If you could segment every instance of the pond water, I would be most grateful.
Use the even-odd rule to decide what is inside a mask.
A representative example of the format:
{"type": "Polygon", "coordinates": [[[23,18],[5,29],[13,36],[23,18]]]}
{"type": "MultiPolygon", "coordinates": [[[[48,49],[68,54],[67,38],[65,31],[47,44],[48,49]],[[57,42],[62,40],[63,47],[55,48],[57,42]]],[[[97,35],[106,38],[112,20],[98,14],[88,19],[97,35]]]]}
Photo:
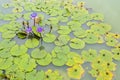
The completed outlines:
{"type": "MultiPolygon", "coordinates": [[[[120,5],[119,7],[120,0],[73,0],[74,2],[75,3],[79,1],[83,1],[87,4],[85,6],[94,12],[102,13],[104,16],[105,17],[104,22],[110,24],[112,26],[112,30],[111,31],[115,33],[119,33],[120,35],[120,26],[119,28],[120,22],[120,7],[119,9],[120,5]]],[[[52,64],[51,64],[47,66],[37,66],[37,69],[40,70],[45,70],[50,69],[55,70],[59,70],[59,71],[62,75],[64,78],[64,80],[77,80],[79,79],[71,79],[68,77],[66,69],[68,68],[67,66],[57,67],[52,64]]],[[[88,63],[85,63],[82,65],[85,71],[85,72],[81,79],[80,80],[97,80],[91,76],[88,72],[91,68],[90,65],[92,64],[88,63]]],[[[105,49],[109,50],[112,49],[108,47],[104,44],[97,44],[91,45],[87,44],[83,50],[87,50],[91,48],[94,49],[98,50],[105,49]]],[[[120,78],[119,73],[120,75],[120,61],[112,61],[115,62],[117,64],[117,68],[115,72],[112,73],[114,73],[114,77],[113,80],[119,80],[120,78]]],[[[9,0],[0,0],[0,12],[2,12],[6,14],[10,12],[11,9],[4,9],[2,6],[3,3],[7,3],[11,1],[9,0]]],[[[52,50],[53,49],[55,45],[51,43],[50,44],[46,43],[43,43],[44,46],[48,52],[52,50]]],[[[16,37],[16,38],[13,39],[19,44],[21,44],[25,42],[25,40],[21,40],[16,37]]],[[[2,20],[0,20],[0,25],[7,23],[8,22],[6,22],[2,20]]],[[[73,49],[72,51],[80,53],[82,51],[80,50],[75,50],[73,49]]],[[[27,52],[29,53],[33,50],[31,49],[27,52]]],[[[0,33],[0,40],[2,40],[1,35],[0,33]]],[[[47,18],[50,16],[45,16],[47,18]]],[[[40,13],[42,14],[44,15],[44,13],[40,13]]],[[[19,20],[20,22],[23,20],[19,20]]],[[[61,24],[63,24],[62,22],[61,24]]],[[[47,26],[46,27],[47,29],[47,26]]]]}

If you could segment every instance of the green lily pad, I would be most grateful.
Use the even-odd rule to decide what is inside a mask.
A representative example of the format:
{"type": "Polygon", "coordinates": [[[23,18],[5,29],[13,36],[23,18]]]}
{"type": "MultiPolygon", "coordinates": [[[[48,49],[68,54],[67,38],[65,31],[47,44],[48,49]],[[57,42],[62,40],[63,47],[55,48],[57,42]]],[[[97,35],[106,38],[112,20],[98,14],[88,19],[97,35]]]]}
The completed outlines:
{"type": "Polygon", "coordinates": [[[98,36],[94,34],[88,34],[84,39],[85,42],[89,44],[94,44],[98,42],[98,36]]]}
{"type": "Polygon", "coordinates": [[[31,56],[36,59],[41,59],[45,57],[48,53],[44,50],[39,50],[41,49],[37,48],[35,49],[31,52],[31,56]]]}
{"type": "Polygon", "coordinates": [[[23,8],[21,7],[16,7],[14,8],[13,9],[13,13],[19,13],[23,11],[23,8]]]}
{"type": "Polygon", "coordinates": [[[44,66],[49,65],[50,64],[52,60],[52,56],[48,53],[46,56],[38,60],[37,61],[38,64],[44,66]]]}
{"type": "Polygon", "coordinates": [[[66,65],[68,66],[72,66],[76,64],[80,64],[84,63],[84,61],[79,54],[74,52],[71,52],[67,54],[68,59],[66,65]]]}
{"type": "Polygon", "coordinates": [[[27,52],[27,48],[23,45],[18,46],[20,45],[16,45],[12,47],[10,51],[11,55],[14,56],[19,56],[23,55],[27,52]]]}
{"type": "Polygon", "coordinates": [[[106,61],[112,61],[113,55],[110,51],[103,49],[101,50],[100,51],[99,57],[103,60],[106,61]]]}
{"type": "Polygon", "coordinates": [[[111,50],[113,54],[113,58],[116,60],[120,60],[120,49],[118,48],[114,48],[111,50]]]}
{"type": "Polygon", "coordinates": [[[61,34],[66,35],[64,34],[69,34],[71,32],[71,28],[70,30],[68,26],[60,26],[58,30],[58,33],[61,34]]]}
{"type": "Polygon", "coordinates": [[[84,72],[84,70],[81,65],[74,65],[73,67],[66,69],[69,71],[67,72],[69,77],[73,79],[81,79],[82,76],[84,72]]]}
{"type": "Polygon", "coordinates": [[[118,44],[118,42],[115,38],[111,37],[106,37],[105,39],[107,47],[108,46],[109,46],[113,47],[118,44]]]}
{"type": "Polygon", "coordinates": [[[71,21],[66,24],[70,27],[70,29],[73,31],[79,29],[81,27],[81,23],[77,21],[71,21]]]}
{"type": "Polygon", "coordinates": [[[25,32],[18,32],[17,34],[18,38],[23,39],[25,39],[27,37],[27,33],[25,32]]]}
{"type": "Polygon", "coordinates": [[[48,33],[43,36],[43,41],[48,42],[46,43],[50,43],[53,42],[56,38],[56,36],[54,34],[48,33]]]}
{"type": "Polygon", "coordinates": [[[87,26],[89,26],[90,27],[95,25],[99,23],[95,22],[93,22],[89,21],[88,23],[87,21],[87,26]]]}
{"type": "Polygon", "coordinates": [[[52,64],[56,66],[62,66],[66,64],[67,60],[67,56],[63,54],[57,54],[57,56],[56,57],[52,59],[52,64]]]}
{"type": "Polygon", "coordinates": [[[76,36],[75,37],[79,38],[83,38],[87,35],[85,30],[81,28],[80,28],[76,30],[72,33],[76,36]]]}
{"type": "Polygon", "coordinates": [[[91,62],[95,59],[97,55],[97,51],[93,49],[89,49],[88,51],[83,50],[81,53],[82,57],[85,61],[91,62]]]}
{"type": "Polygon", "coordinates": [[[95,24],[97,25],[92,25],[91,28],[96,34],[102,35],[106,33],[106,31],[100,26],[98,25],[100,24],[95,24]]]}
{"type": "Polygon", "coordinates": [[[24,14],[23,13],[23,18],[26,20],[30,20],[30,14],[32,13],[29,12],[24,14]]]}
{"type": "Polygon", "coordinates": [[[93,13],[90,15],[92,19],[97,20],[103,21],[104,20],[104,16],[102,14],[98,13],[93,13]]]}
{"type": "Polygon", "coordinates": [[[13,59],[14,58],[10,57],[6,59],[4,59],[0,58],[0,69],[4,70],[10,67],[13,63],[13,61],[12,63],[13,59]]]}
{"type": "Polygon", "coordinates": [[[7,39],[11,39],[15,37],[16,35],[14,31],[9,31],[2,33],[2,38],[7,39]]]}
{"type": "Polygon", "coordinates": [[[114,62],[110,61],[104,61],[104,63],[103,64],[105,69],[111,71],[115,71],[116,69],[116,64],[114,62]]]}
{"type": "Polygon", "coordinates": [[[63,54],[67,54],[71,51],[70,50],[69,46],[57,46],[52,50],[57,54],[58,53],[59,55],[59,53],[63,54]]]}
{"type": "Polygon", "coordinates": [[[30,39],[27,39],[25,43],[25,46],[28,48],[34,48],[38,46],[39,44],[39,40],[38,40],[34,38],[30,39]]]}
{"type": "Polygon", "coordinates": [[[39,37],[41,37],[41,33],[37,32],[37,27],[36,26],[32,26],[33,33],[39,37]]]}
{"type": "Polygon", "coordinates": [[[1,6],[4,8],[9,8],[11,5],[8,3],[6,3],[1,6]]]}
{"type": "Polygon", "coordinates": [[[35,70],[31,71],[33,72],[26,73],[26,80],[43,80],[45,76],[45,72],[43,71],[38,71],[38,72],[35,70]]]}
{"type": "Polygon", "coordinates": [[[59,46],[66,45],[69,41],[70,40],[70,36],[66,35],[60,35],[55,42],[56,45],[59,46]]]}
{"type": "Polygon", "coordinates": [[[19,57],[14,58],[14,64],[16,64],[18,66],[19,70],[27,72],[31,71],[35,68],[36,68],[37,65],[34,59],[30,58],[31,57],[27,54],[25,54],[23,55],[18,58],[19,57]]]}
{"type": "Polygon", "coordinates": [[[111,31],[112,28],[111,25],[103,23],[98,24],[107,32],[111,31]]]}
{"type": "Polygon", "coordinates": [[[85,46],[85,42],[80,39],[76,38],[72,38],[74,39],[71,39],[70,43],[70,47],[74,49],[83,49],[85,46]]]}
{"type": "Polygon", "coordinates": [[[45,80],[63,80],[63,78],[59,73],[57,70],[53,71],[50,69],[48,69],[45,73],[45,80]]]}

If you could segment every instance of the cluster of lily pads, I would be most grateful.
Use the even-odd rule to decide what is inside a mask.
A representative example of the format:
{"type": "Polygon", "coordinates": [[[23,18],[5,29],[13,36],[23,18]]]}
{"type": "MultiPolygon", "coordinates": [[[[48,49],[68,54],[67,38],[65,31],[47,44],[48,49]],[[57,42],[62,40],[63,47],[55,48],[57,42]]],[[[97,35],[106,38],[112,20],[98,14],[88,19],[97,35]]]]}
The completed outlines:
{"type": "Polygon", "coordinates": [[[75,79],[79,80],[83,76],[85,71],[83,66],[82,65],[87,62],[91,63],[92,68],[89,72],[92,76],[96,78],[96,80],[112,80],[114,75],[113,73],[116,69],[116,64],[112,61],[115,60],[120,60],[120,34],[118,34],[110,32],[112,27],[108,24],[104,23],[104,17],[102,14],[98,13],[94,13],[87,8],[85,7],[84,2],[79,2],[75,4],[74,5],[72,0],[65,0],[61,1],[53,0],[37,0],[33,1],[23,0],[11,0],[11,3],[7,3],[3,4],[3,8],[7,9],[12,8],[11,12],[7,14],[2,14],[4,13],[0,12],[0,20],[3,20],[7,22],[6,24],[0,25],[0,29],[2,40],[0,43],[0,79],[15,80],[64,80],[64,76],[61,76],[63,75],[59,73],[59,70],[50,70],[52,69],[44,70],[37,70],[36,68],[39,66],[47,66],[51,64],[58,67],[66,66],[68,67],[67,72],[67,73],[70,78],[71,79],[75,79]],[[111,48],[111,50],[101,49],[103,50],[98,51],[94,49],[84,50],[87,45],[93,45],[96,44],[107,44],[105,45],[111,48]],[[53,49],[49,52],[44,44],[53,45],[55,45],[53,49]],[[17,40],[24,40],[24,44],[18,44],[17,40]],[[82,52],[75,52],[75,50],[79,50],[82,52]],[[31,49],[33,50],[29,53],[30,48],[31,49]]]}

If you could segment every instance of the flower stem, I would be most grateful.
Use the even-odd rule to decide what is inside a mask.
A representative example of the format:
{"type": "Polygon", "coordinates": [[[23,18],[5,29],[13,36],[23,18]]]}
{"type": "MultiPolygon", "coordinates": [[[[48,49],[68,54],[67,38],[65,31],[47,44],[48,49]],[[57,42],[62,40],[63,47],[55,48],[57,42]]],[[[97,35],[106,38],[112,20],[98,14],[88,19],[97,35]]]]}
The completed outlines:
{"type": "Polygon", "coordinates": [[[34,19],[34,27],[35,25],[35,17],[34,19]]]}

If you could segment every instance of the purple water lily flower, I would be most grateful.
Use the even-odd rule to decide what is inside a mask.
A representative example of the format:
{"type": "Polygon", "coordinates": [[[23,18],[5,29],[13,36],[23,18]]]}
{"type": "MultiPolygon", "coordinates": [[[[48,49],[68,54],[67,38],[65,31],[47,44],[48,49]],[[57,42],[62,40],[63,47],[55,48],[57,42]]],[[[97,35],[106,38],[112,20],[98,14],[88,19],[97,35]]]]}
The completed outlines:
{"type": "Polygon", "coordinates": [[[32,28],[31,27],[27,27],[26,30],[27,33],[31,33],[32,32],[32,28]]]}
{"type": "Polygon", "coordinates": [[[43,28],[42,27],[38,27],[37,30],[37,32],[41,33],[43,30],[43,28]]]}
{"type": "Polygon", "coordinates": [[[30,15],[33,20],[37,15],[37,14],[38,13],[34,12],[30,15]]]}

